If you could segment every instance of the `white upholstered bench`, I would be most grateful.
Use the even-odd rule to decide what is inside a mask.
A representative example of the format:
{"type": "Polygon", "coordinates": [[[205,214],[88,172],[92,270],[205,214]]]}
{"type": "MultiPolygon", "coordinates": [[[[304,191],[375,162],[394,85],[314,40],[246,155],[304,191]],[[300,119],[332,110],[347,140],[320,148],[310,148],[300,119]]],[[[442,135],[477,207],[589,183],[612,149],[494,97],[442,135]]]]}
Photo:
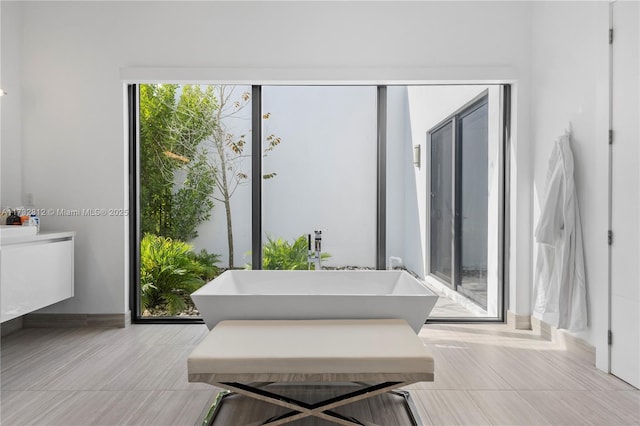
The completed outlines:
{"type": "MultiPolygon", "coordinates": [[[[232,393],[237,393],[287,408],[294,411],[266,420],[263,424],[277,425],[310,416],[315,416],[341,425],[362,425],[360,421],[331,411],[338,407],[421,381],[432,381],[434,376],[434,362],[419,338],[405,320],[398,319],[372,319],[368,320],[242,320],[222,321],[215,326],[188,358],[188,376],[190,382],[204,382],[228,390],[217,398],[205,421],[212,423],[224,397],[232,393]],[[363,384],[362,388],[339,397],[310,404],[264,390],[265,383],[323,383],[355,382],[363,384]]],[[[414,425],[422,424],[407,392],[395,392],[403,397],[414,425]]]]}

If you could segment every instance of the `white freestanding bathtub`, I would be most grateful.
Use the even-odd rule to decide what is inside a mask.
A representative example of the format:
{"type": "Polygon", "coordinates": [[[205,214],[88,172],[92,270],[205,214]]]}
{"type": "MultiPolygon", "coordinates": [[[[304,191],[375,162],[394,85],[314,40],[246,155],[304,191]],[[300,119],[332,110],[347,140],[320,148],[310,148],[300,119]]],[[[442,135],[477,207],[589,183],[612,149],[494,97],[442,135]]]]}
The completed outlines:
{"type": "Polygon", "coordinates": [[[225,272],[193,293],[191,297],[210,330],[221,320],[312,319],[379,319],[402,318],[418,333],[439,297],[405,271],[370,271],[366,270],[344,271],[290,271],[232,270],[225,272]]]}

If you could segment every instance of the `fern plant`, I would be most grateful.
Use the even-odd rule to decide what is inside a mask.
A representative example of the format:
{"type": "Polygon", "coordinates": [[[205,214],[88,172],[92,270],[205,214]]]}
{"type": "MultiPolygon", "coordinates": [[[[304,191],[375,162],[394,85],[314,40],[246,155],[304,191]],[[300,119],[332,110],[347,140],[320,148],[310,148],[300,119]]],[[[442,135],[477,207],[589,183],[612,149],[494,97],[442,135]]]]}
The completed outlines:
{"type": "Polygon", "coordinates": [[[204,284],[203,276],[207,273],[206,268],[197,260],[192,251],[192,246],[184,242],[166,237],[157,236],[152,234],[146,234],[143,238],[140,245],[141,265],[140,269],[141,299],[142,308],[146,309],[161,305],[165,306],[171,316],[185,309],[185,297],[204,284]]]}
{"type": "Polygon", "coordinates": [[[220,260],[220,254],[208,253],[204,248],[198,253],[190,252],[190,254],[195,261],[201,266],[201,272],[200,277],[206,282],[211,280],[221,273],[221,271],[217,264],[220,260]]]}
{"type": "MultiPolygon", "coordinates": [[[[302,235],[292,243],[280,238],[274,240],[268,235],[267,240],[263,246],[263,269],[268,270],[305,270],[309,268],[307,256],[308,252],[308,241],[306,235],[302,235]]],[[[321,253],[321,259],[326,260],[332,256],[328,253],[321,253]]],[[[312,264],[310,268],[315,269],[315,265],[312,264]]]]}

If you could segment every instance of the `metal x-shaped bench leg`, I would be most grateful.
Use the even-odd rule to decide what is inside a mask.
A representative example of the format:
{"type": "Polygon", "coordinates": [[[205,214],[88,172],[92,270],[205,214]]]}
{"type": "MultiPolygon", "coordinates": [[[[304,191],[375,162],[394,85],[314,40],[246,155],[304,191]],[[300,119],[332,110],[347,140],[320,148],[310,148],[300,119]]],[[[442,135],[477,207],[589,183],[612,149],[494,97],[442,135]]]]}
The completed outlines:
{"type": "Polygon", "coordinates": [[[336,408],[388,392],[404,397],[413,425],[421,426],[420,420],[407,392],[393,390],[411,383],[387,382],[371,385],[367,384],[364,388],[312,404],[306,403],[289,397],[264,390],[252,385],[225,382],[223,383],[215,383],[214,385],[228,390],[220,393],[216,399],[205,421],[205,425],[212,423],[224,398],[234,393],[239,394],[292,410],[284,414],[273,417],[260,424],[266,426],[276,426],[307,417],[312,416],[328,420],[334,423],[347,426],[375,426],[371,423],[364,423],[357,420],[332,411],[336,408]]]}

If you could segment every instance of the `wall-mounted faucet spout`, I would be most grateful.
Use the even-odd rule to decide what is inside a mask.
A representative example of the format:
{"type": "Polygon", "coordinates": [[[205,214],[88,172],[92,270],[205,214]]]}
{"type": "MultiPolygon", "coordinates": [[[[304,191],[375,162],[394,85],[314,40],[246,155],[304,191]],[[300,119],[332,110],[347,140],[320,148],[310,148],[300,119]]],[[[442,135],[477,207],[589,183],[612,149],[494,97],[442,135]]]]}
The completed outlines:
{"type": "Polygon", "coordinates": [[[314,250],[312,250],[311,243],[311,234],[308,234],[308,269],[311,270],[311,264],[315,264],[315,270],[321,270],[321,249],[322,231],[316,229],[315,234],[314,246],[314,250]]]}

